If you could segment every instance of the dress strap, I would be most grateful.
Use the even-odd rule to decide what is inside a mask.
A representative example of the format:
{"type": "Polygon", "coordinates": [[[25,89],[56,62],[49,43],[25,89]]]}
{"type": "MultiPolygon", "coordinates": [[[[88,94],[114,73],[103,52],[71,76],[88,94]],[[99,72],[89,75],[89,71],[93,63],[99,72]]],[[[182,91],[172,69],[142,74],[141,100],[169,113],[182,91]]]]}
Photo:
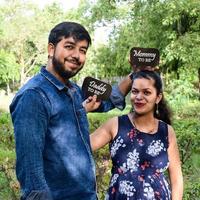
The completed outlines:
{"type": "Polygon", "coordinates": [[[118,128],[116,136],[114,138],[110,143],[111,145],[120,135],[123,139],[124,136],[124,133],[126,133],[130,131],[131,128],[132,130],[132,125],[128,117],[128,115],[120,115],[122,116],[118,116],[118,128]]]}
{"type": "Polygon", "coordinates": [[[127,114],[125,115],[118,116],[118,133],[123,132],[127,130],[130,130],[132,127],[132,125],[129,119],[127,114]]]}
{"type": "Polygon", "coordinates": [[[167,146],[167,149],[169,145],[168,136],[168,124],[160,120],[159,122],[158,133],[160,137],[167,146]]]}

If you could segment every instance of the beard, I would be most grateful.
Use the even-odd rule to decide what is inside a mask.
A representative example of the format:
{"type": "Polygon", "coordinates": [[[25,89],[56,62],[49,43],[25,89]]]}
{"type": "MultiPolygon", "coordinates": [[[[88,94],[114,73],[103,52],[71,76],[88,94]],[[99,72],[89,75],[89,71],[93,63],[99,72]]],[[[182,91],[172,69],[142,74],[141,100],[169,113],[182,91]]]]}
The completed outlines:
{"type": "MultiPolygon", "coordinates": [[[[53,56],[52,59],[52,63],[54,67],[54,69],[58,74],[60,76],[65,79],[69,79],[77,74],[83,67],[82,65],[79,69],[78,69],[75,71],[70,71],[66,69],[65,68],[64,63],[63,63],[61,62],[53,56]]],[[[65,63],[66,59],[64,59],[64,61],[65,63]]],[[[79,63],[78,60],[77,63],[79,63]]]]}

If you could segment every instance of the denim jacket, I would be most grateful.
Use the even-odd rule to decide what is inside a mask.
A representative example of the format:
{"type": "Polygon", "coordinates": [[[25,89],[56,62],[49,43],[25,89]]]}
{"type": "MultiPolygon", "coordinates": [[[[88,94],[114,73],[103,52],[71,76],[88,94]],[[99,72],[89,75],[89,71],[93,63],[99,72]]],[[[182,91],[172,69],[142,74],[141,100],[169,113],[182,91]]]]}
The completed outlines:
{"type": "MultiPolygon", "coordinates": [[[[83,99],[81,90],[77,85],[71,82],[66,86],[57,79],[43,67],[40,72],[19,90],[10,106],[10,110],[14,127],[15,140],[16,144],[16,172],[21,188],[23,194],[21,199],[25,200],[96,200],[96,190],[95,167],[89,140],[89,129],[88,122],[85,110],[82,105],[83,99]]],[[[113,88],[112,94],[109,100],[102,103],[98,111],[104,112],[116,107],[123,109],[125,105],[124,98],[117,88],[113,88]]]]}

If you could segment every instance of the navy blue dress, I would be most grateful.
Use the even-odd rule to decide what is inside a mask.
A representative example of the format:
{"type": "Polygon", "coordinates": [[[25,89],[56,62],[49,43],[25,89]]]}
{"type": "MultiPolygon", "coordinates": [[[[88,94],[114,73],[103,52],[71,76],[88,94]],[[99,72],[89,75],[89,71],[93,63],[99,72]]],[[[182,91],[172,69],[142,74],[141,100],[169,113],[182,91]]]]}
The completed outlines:
{"type": "Polygon", "coordinates": [[[134,127],[129,118],[128,115],[123,115],[118,118],[118,132],[115,138],[110,144],[110,152],[113,166],[112,169],[112,175],[108,191],[106,195],[106,200],[171,200],[171,193],[169,185],[164,173],[167,169],[169,165],[167,150],[168,146],[168,128],[166,123],[162,121],[159,121],[158,130],[156,133],[152,134],[141,132],[134,127]]]}

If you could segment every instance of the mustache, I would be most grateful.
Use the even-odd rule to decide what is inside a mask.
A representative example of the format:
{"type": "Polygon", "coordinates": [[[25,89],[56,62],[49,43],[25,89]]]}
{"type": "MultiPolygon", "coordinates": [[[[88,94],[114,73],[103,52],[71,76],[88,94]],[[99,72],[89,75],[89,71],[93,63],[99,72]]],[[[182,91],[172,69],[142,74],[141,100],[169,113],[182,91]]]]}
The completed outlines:
{"type": "Polygon", "coordinates": [[[71,58],[73,59],[64,58],[64,63],[66,61],[71,62],[75,64],[80,65],[81,64],[78,58],[71,58]]]}

